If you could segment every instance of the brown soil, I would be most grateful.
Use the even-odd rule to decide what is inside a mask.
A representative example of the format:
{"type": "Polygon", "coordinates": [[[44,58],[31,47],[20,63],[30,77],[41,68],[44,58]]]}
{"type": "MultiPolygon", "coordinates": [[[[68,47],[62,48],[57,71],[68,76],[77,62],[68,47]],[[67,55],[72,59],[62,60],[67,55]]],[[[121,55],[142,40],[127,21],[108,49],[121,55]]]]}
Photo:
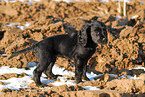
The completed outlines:
{"type": "MultiPolygon", "coordinates": [[[[35,96],[51,96],[57,97],[61,96],[78,97],[84,97],[89,95],[91,97],[128,97],[132,96],[139,97],[145,97],[145,71],[142,70],[130,69],[136,66],[145,66],[144,61],[145,63],[145,23],[144,25],[145,17],[145,2],[142,4],[138,2],[140,0],[131,0],[132,2],[127,4],[127,17],[123,17],[117,20],[116,21],[116,17],[122,15],[122,10],[119,14],[118,9],[118,3],[116,2],[101,3],[96,0],[91,2],[78,2],[70,3],[50,1],[46,1],[34,3],[30,5],[26,2],[6,3],[2,1],[0,4],[0,66],[8,66],[22,68],[26,68],[28,62],[37,62],[35,52],[31,52],[17,56],[10,60],[7,59],[12,53],[27,47],[31,45],[35,42],[39,41],[47,37],[58,34],[64,34],[65,30],[62,25],[62,23],[68,23],[78,30],[79,30],[84,23],[93,21],[94,20],[98,20],[102,21],[107,25],[108,29],[108,37],[109,41],[107,45],[99,46],[97,47],[97,51],[89,61],[88,64],[88,72],[93,72],[97,74],[106,73],[101,76],[94,81],[88,81],[84,83],[80,83],[79,85],[69,87],[65,85],[51,88],[53,89],[47,89],[43,91],[38,89],[39,88],[32,84],[32,88],[30,90],[23,90],[25,89],[17,90],[3,89],[1,96],[15,96],[24,96],[28,97],[35,96]],[[108,73],[120,75],[136,75],[142,77],[139,80],[123,79],[116,80],[116,77],[111,77],[108,73]],[[27,27],[22,30],[16,26],[20,24],[10,27],[5,25],[12,22],[21,23],[20,25],[24,25],[26,22],[30,22],[31,26],[27,27]],[[85,90],[81,87],[86,85],[97,86],[103,90],[85,90]],[[136,15],[139,16],[133,19],[131,18],[136,15]],[[7,56],[2,56],[2,54],[7,54],[7,56]]],[[[73,66],[70,66],[68,60],[63,58],[58,58],[57,62],[56,62],[58,66],[65,67],[66,69],[74,71],[73,66]]],[[[26,74],[5,74],[0,76],[0,79],[7,79],[11,77],[22,77],[26,74]]],[[[0,82],[1,85],[5,83],[0,82]]]]}

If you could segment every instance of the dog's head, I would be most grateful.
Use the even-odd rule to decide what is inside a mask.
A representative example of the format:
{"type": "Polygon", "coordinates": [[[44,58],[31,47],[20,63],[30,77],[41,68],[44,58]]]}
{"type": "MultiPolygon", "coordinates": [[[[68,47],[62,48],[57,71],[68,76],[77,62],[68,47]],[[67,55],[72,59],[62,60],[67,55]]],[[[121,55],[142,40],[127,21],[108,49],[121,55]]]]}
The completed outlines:
{"type": "Polygon", "coordinates": [[[103,22],[99,21],[94,21],[90,24],[91,26],[91,34],[92,40],[96,43],[104,44],[108,42],[107,35],[107,30],[106,26],[103,22]]]}
{"type": "Polygon", "coordinates": [[[79,38],[78,38],[80,43],[84,46],[86,46],[87,42],[90,41],[90,37],[92,41],[97,44],[104,44],[108,42],[107,35],[107,31],[106,27],[104,23],[100,21],[93,21],[92,23],[88,23],[84,24],[79,32],[79,38]]]}

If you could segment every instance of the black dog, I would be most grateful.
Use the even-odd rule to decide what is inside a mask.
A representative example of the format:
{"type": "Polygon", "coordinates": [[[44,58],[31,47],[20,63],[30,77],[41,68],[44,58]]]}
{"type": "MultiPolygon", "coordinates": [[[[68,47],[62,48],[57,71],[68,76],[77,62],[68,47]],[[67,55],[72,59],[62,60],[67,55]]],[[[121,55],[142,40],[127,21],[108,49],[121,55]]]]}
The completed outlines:
{"type": "Polygon", "coordinates": [[[74,33],[59,35],[53,36],[43,40],[33,45],[32,46],[17,52],[13,53],[9,58],[9,59],[19,54],[27,52],[34,50],[36,51],[36,54],[39,62],[36,68],[33,73],[34,73],[34,80],[37,86],[41,85],[40,77],[43,71],[48,77],[52,78],[56,78],[57,76],[52,73],[52,68],[56,60],[57,56],[60,56],[68,58],[74,60],[76,69],[75,68],[75,73],[76,83],[82,82],[82,76],[85,80],[89,80],[86,75],[86,67],[87,62],[89,59],[95,52],[97,44],[102,44],[107,43],[107,33],[105,24],[99,21],[94,21],[91,23],[87,23],[82,26],[81,30],[76,33],[74,33]]]}

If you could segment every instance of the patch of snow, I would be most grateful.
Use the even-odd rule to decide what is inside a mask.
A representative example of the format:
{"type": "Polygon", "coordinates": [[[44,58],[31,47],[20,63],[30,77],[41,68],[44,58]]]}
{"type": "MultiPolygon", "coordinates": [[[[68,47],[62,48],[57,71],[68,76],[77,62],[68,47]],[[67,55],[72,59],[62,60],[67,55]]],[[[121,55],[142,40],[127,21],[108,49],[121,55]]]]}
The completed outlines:
{"type": "Polygon", "coordinates": [[[90,80],[91,81],[95,80],[93,79],[99,77],[105,74],[101,74],[97,75],[92,72],[90,73],[86,73],[87,76],[90,80]]]}
{"type": "Polygon", "coordinates": [[[134,19],[136,18],[139,17],[139,15],[135,15],[131,18],[134,19]]]}
{"type": "Polygon", "coordinates": [[[7,54],[2,54],[2,56],[7,56],[7,54]]]}
{"type": "Polygon", "coordinates": [[[108,74],[111,76],[117,78],[119,76],[116,74],[108,74]]]}
{"type": "Polygon", "coordinates": [[[100,88],[91,86],[84,86],[83,88],[87,90],[100,90],[100,88]]]}
{"type": "Polygon", "coordinates": [[[50,84],[57,86],[64,85],[65,85],[65,84],[69,86],[72,85],[76,85],[76,84],[75,80],[62,80],[64,81],[60,80],[62,81],[56,81],[50,84]]]}
{"type": "Polygon", "coordinates": [[[31,24],[27,22],[26,23],[24,26],[16,26],[22,30],[24,30],[25,27],[27,27],[31,26],[31,24]]]}
{"type": "MultiPolygon", "coordinates": [[[[100,2],[109,2],[110,0],[100,0],[100,2]]],[[[124,0],[112,0],[113,1],[123,2],[124,0]]],[[[125,2],[130,3],[130,0],[125,0],[125,1],[125,2]]]]}
{"type": "Polygon", "coordinates": [[[5,25],[5,26],[9,26],[10,27],[14,26],[14,25],[18,27],[19,29],[24,30],[24,28],[30,26],[32,24],[28,22],[25,22],[27,23],[22,26],[17,26],[21,24],[22,23],[10,23],[5,25]]]}
{"type": "Polygon", "coordinates": [[[5,85],[1,85],[0,83],[0,90],[1,90],[6,87],[5,85]]]}
{"type": "MultiPolygon", "coordinates": [[[[28,2],[40,2],[42,0],[28,0],[28,2]]],[[[10,3],[14,3],[18,0],[9,0],[10,3]]],[[[17,1],[23,2],[27,1],[25,0],[19,0],[17,1]]],[[[8,0],[3,0],[4,2],[8,2],[8,0]]]]}
{"type": "Polygon", "coordinates": [[[1,70],[0,75],[8,73],[15,73],[19,74],[25,72],[25,70],[23,69],[15,68],[11,68],[8,66],[4,66],[0,67],[0,72],[1,70]]]}
{"type": "Polygon", "coordinates": [[[145,72],[145,67],[142,67],[138,66],[133,68],[134,69],[143,69],[145,72]]]}
{"type": "Polygon", "coordinates": [[[132,79],[137,80],[135,79],[140,79],[140,77],[137,77],[135,74],[134,76],[129,79],[132,79]]]}
{"type": "Polygon", "coordinates": [[[55,81],[55,79],[51,79],[49,80],[43,77],[41,77],[41,82],[44,84],[50,84],[55,81]]]}
{"type": "Polygon", "coordinates": [[[11,27],[15,25],[20,25],[22,23],[10,23],[8,24],[5,25],[11,27]]]}
{"type": "MultiPolygon", "coordinates": [[[[2,87],[6,87],[10,89],[19,90],[21,88],[28,88],[28,85],[32,82],[34,81],[30,79],[32,79],[32,78],[28,76],[26,76],[22,78],[15,78],[13,77],[9,79],[5,80],[0,80],[2,82],[7,84],[2,86],[2,87]]],[[[0,88],[1,88],[1,87],[0,86],[0,88]]]]}
{"type": "Polygon", "coordinates": [[[60,68],[55,65],[54,65],[52,69],[52,71],[56,76],[57,74],[60,75],[60,74],[63,75],[76,75],[71,71],[65,70],[65,68],[60,68]]]}

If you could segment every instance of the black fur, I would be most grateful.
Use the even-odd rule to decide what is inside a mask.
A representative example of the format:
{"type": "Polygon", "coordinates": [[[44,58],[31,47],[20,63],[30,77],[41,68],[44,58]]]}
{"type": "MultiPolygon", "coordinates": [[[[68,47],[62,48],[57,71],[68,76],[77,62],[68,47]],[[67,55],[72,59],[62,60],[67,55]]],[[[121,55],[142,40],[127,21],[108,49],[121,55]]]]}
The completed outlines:
{"type": "MultiPolygon", "coordinates": [[[[106,27],[103,22],[97,21],[93,21],[92,23],[88,23],[84,24],[79,32],[74,31],[74,33],[72,33],[60,35],[53,36],[43,40],[33,45],[32,46],[17,52],[13,53],[9,58],[9,59],[19,54],[27,52],[34,50],[36,51],[36,54],[39,62],[36,68],[33,73],[34,73],[34,80],[37,86],[41,85],[40,77],[43,71],[48,77],[53,78],[57,78],[57,75],[54,75],[52,72],[52,68],[56,60],[57,56],[59,56],[66,57],[66,58],[74,60],[76,69],[75,68],[75,73],[76,83],[82,82],[82,76],[85,80],[89,80],[86,75],[86,67],[87,62],[89,59],[95,52],[97,44],[102,44],[107,43],[107,34],[106,27]]],[[[66,31],[68,31],[66,26],[63,28],[67,29],[66,31]]]]}

